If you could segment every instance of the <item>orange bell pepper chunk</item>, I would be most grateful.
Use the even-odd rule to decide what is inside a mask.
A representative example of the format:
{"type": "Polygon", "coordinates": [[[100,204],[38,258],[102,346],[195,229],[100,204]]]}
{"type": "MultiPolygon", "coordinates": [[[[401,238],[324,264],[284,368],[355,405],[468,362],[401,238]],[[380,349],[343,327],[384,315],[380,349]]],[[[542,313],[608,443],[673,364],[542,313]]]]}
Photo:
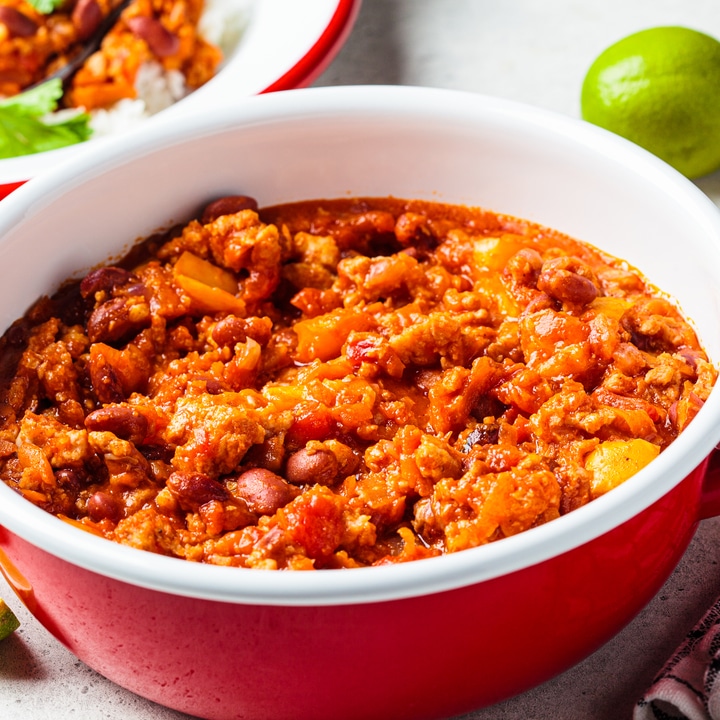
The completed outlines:
{"type": "Polygon", "coordinates": [[[338,308],[326,314],[299,321],[294,327],[298,340],[296,354],[296,359],[300,362],[309,362],[315,359],[326,361],[339,356],[345,342],[352,331],[363,331],[371,329],[374,320],[360,308],[338,308]]]}
{"type": "Polygon", "coordinates": [[[218,312],[225,311],[245,314],[245,305],[243,300],[235,295],[238,290],[238,283],[233,274],[185,250],[178,260],[173,269],[174,277],[177,283],[192,300],[195,307],[199,310],[209,312],[218,312]]]}

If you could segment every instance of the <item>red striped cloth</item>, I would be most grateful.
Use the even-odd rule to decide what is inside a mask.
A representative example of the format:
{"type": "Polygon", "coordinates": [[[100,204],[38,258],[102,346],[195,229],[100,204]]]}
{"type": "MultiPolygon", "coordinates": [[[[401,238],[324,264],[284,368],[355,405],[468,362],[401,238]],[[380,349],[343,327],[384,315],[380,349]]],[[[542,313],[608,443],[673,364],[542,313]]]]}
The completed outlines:
{"type": "Polygon", "coordinates": [[[720,597],[687,636],[653,681],[652,685],[635,706],[633,720],[720,720],[720,597]]]}

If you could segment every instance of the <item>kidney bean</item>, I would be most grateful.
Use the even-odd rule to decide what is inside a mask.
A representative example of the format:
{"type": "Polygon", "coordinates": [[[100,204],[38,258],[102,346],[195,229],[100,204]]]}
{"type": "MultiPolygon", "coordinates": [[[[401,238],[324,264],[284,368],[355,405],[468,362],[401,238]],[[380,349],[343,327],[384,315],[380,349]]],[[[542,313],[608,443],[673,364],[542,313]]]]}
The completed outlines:
{"type": "Polygon", "coordinates": [[[101,491],[97,491],[88,499],[87,506],[87,510],[88,514],[93,521],[98,522],[105,519],[116,522],[120,519],[121,515],[120,507],[115,499],[109,494],[101,491]]]}
{"type": "Polygon", "coordinates": [[[75,491],[79,490],[82,486],[86,484],[88,480],[88,476],[84,469],[80,468],[61,468],[55,471],[55,479],[59,486],[75,491]]]}
{"type": "Polygon", "coordinates": [[[149,427],[148,419],[134,408],[122,405],[107,405],[88,414],[85,420],[85,426],[88,431],[104,431],[111,432],[118,437],[136,444],[141,444],[147,435],[149,427]]]}
{"type": "Polygon", "coordinates": [[[239,342],[245,342],[247,338],[251,338],[264,347],[270,340],[272,336],[272,322],[269,318],[252,316],[247,318],[241,318],[234,315],[229,315],[217,322],[212,331],[212,339],[221,347],[232,347],[239,342]]]}
{"type": "Polygon", "coordinates": [[[510,258],[507,263],[505,268],[505,272],[516,284],[527,287],[536,287],[538,278],[543,265],[543,261],[540,253],[531,248],[523,248],[510,258]]]}
{"type": "Polygon", "coordinates": [[[155,444],[142,445],[141,451],[144,457],[150,462],[157,461],[167,464],[169,464],[174,454],[174,450],[171,446],[155,444]]]}
{"type": "Polygon", "coordinates": [[[262,346],[266,346],[270,341],[272,337],[273,323],[269,317],[263,317],[251,316],[245,319],[246,325],[246,336],[253,339],[262,346]]]}
{"type": "Polygon", "coordinates": [[[234,214],[247,209],[257,211],[258,207],[257,201],[253,198],[241,194],[236,196],[228,196],[220,198],[208,204],[203,210],[200,221],[203,224],[207,224],[224,215],[234,214]]]}
{"type": "Polygon", "coordinates": [[[87,333],[91,342],[113,342],[125,339],[150,325],[151,320],[149,304],[142,298],[135,296],[113,298],[99,305],[92,313],[87,322],[87,333]]]}
{"type": "Polygon", "coordinates": [[[704,359],[704,352],[690,348],[680,348],[677,354],[694,370],[696,370],[698,365],[699,360],[704,359]]]}
{"type": "Polygon", "coordinates": [[[433,232],[428,218],[424,215],[407,211],[398,217],[395,226],[395,237],[403,248],[403,252],[413,257],[417,257],[436,247],[439,241],[433,232]]]}
{"type": "Polygon", "coordinates": [[[137,16],[127,20],[127,24],[133,34],[137,37],[145,41],[152,53],[156,56],[162,58],[170,56],[178,52],[180,45],[180,41],[178,37],[167,29],[159,20],[153,17],[145,16],[137,16]]]}
{"type": "Polygon", "coordinates": [[[495,423],[489,424],[482,424],[475,427],[467,436],[463,445],[461,452],[465,453],[469,453],[472,448],[477,445],[495,444],[498,440],[499,432],[499,424],[495,423]]]}
{"type": "Polygon", "coordinates": [[[147,287],[147,286],[140,282],[126,284],[122,289],[121,294],[126,297],[132,296],[135,297],[140,296],[148,298],[152,295],[147,287]]]}
{"type": "Polygon", "coordinates": [[[6,26],[11,37],[19,37],[21,38],[34,36],[38,29],[38,25],[32,19],[13,7],[2,5],[0,8],[0,22],[6,26]]]}
{"type": "Polygon", "coordinates": [[[204,378],[206,383],[206,391],[212,395],[216,395],[226,391],[227,387],[219,380],[216,378],[208,377],[204,378]]]}
{"type": "Polygon", "coordinates": [[[289,482],[298,485],[312,483],[331,485],[337,479],[339,468],[338,460],[331,451],[325,448],[309,446],[301,449],[292,454],[287,460],[285,476],[289,482]]]}
{"type": "Polygon", "coordinates": [[[274,471],[279,471],[283,466],[285,454],[284,435],[275,435],[267,438],[261,443],[253,445],[248,451],[245,456],[245,460],[248,465],[274,471]]]}
{"type": "Polygon", "coordinates": [[[175,471],[168,478],[166,484],[171,493],[175,496],[182,508],[186,510],[197,511],[199,507],[212,500],[224,502],[232,498],[229,492],[221,483],[202,473],[175,471]]]}
{"type": "Polygon", "coordinates": [[[251,511],[259,515],[272,515],[280,508],[288,504],[295,497],[295,492],[288,482],[278,475],[264,468],[252,468],[239,475],[236,480],[237,488],[234,494],[243,499],[251,511]]]}
{"type": "Polygon", "coordinates": [[[544,263],[537,283],[537,288],[551,297],[561,302],[583,306],[593,301],[599,294],[598,284],[593,272],[590,268],[576,258],[568,257],[561,257],[551,259],[544,263]]]}
{"type": "Polygon", "coordinates": [[[99,292],[105,292],[110,293],[117,287],[127,284],[136,277],[132,273],[122,268],[111,266],[107,266],[92,271],[85,276],[80,284],[80,292],[84,299],[92,296],[99,292]]]}
{"type": "Polygon", "coordinates": [[[104,403],[117,403],[122,402],[125,398],[125,393],[121,379],[112,364],[101,354],[91,360],[88,365],[88,369],[90,381],[93,390],[99,402],[104,403]]]}
{"type": "Polygon", "coordinates": [[[104,17],[103,13],[97,0],[78,0],[71,14],[71,19],[77,31],[78,39],[82,41],[87,40],[98,28],[102,22],[104,17]]]}
{"type": "Polygon", "coordinates": [[[213,328],[211,335],[213,340],[221,347],[233,347],[240,342],[244,342],[247,338],[246,330],[247,324],[245,320],[234,315],[229,315],[217,322],[213,328]]]}
{"type": "Polygon", "coordinates": [[[325,217],[319,216],[314,219],[310,229],[311,234],[326,235],[331,235],[336,241],[341,250],[352,248],[370,255],[388,255],[399,250],[399,244],[395,237],[395,229],[396,223],[394,215],[390,212],[382,210],[368,210],[360,213],[349,213],[345,216],[333,217],[329,214],[325,217]]]}
{"type": "Polygon", "coordinates": [[[10,346],[24,348],[27,342],[29,335],[29,328],[27,324],[23,322],[17,322],[8,329],[5,334],[5,339],[10,346]]]}

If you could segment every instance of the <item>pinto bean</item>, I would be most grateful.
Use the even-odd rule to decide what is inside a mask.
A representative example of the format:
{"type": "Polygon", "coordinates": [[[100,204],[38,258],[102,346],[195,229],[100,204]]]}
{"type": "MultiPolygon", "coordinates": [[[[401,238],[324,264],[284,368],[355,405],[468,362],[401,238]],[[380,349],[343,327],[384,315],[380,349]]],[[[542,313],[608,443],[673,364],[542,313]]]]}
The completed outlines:
{"type": "Polygon", "coordinates": [[[201,215],[201,224],[207,224],[224,215],[234,214],[247,209],[257,211],[258,207],[257,201],[253,198],[241,194],[236,196],[228,196],[220,198],[208,204],[204,209],[201,215]]]}
{"type": "Polygon", "coordinates": [[[272,515],[280,508],[285,506],[293,499],[295,492],[289,483],[278,475],[264,468],[252,468],[239,475],[236,480],[237,484],[235,494],[244,500],[251,511],[259,515],[272,515]]]}
{"type": "Polygon", "coordinates": [[[145,16],[137,16],[127,20],[127,24],[133,34],[137,37],[145,41],[152,53],[156,56],[161,58],[168,57],[178,52],[180,46],[180,42],[179,38],[165,27],[160,20],[153,17],[145,16]]]}
{"type": "Polygon", "coordinates": [[[337,458],[331,451],[321,446],[308,445],[292,454],[287,460],[285,476],[289,482],[298,485],[310,483],[316,483],[324,485],[332,485],[337,478],[339,469],[337,458]]]}
{"type": "Polygon", "coordinates": [[[78,0],[72,12],[71,17],[73,24],[77,31],[78,39],[82,41],[87,40],[98,28],[102,22],[104,17],[103,13],[97,0],[78,0]]]}
{"type": "Polygon", "coordinates": [[[149,427],[148,419],[134,408],[124,405],[107,405],[88,414],[85,420],[85,426],[88,431],[102,431],[111,432],[121,439],[127,440],[135,444],[141,444],[147,435],[149,427]]]}
{"type": "Polygon", "coordinates": [[[126,338],[149,326],[151,321],[149,304],[142,297],[138,296],[113,298],[99,305],[92,313],[87,323],[88,336],[91,342],[115,342],[126,338]]]}
{"type": "Polygon", "coordinates": [[[135,277],[132,273],[122,268],[111,266],[99,268],[87,274],[80,283],[80,292],[83,298],[93,297],[97,292],[105,292],[109,293],[117,287],[127,284],[135,277]]]}
{"type": "Polygon", "coordinates": [[[110,494],[100,491],[93,494],[88,500],[87,505],[87,510],[88,514],[93,521],[98,522],[105,519],[115,522],[121,517],[121,513],[120,508],[117,502],[110,494]]]}
{"type": "Polygon", "coordinates": [[[21,38],[33,36],[38,31],[38,26],[35,21],[15,8],[3,5],[0,8],[0,22],[6,26],[11,37],[17,37],[21,38]]]}
{"type": "Polygon", "coordinates": [[[182,508],[186,510],[197,511],[199,507],[213,500],[225,502],[231,498],[229,491],[220,483],[212,478],[202,473],[176,471],[171,474],[167,480],[166,484],[169,490],[178,501],[182,508]]]}
{"type": "Polygon", "coordinates": [[[537,288],[551,297],[561,302],[583,306],[593,301],[599,294],[598,283],[592,270],[578,259],[570,257],[560,257],[551,259],[544,263],[537,283],[537,288]]]}

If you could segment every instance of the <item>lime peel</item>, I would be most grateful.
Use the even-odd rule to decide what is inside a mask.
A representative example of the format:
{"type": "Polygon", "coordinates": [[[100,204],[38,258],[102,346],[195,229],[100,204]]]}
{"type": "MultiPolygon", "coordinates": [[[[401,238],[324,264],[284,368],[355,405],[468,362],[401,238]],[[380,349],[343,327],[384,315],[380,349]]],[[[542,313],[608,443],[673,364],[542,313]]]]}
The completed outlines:
{"type": "Polygon", "coordinates": [[[677,26],[664,26],[646,29],[623,38],[603,51],[592,64],[586,74],[581,90],[581,114],[583,119],[624,137],[658,156],[689,178],[699,177],[720,169],[720,42],[711,36],[693,29],[677,26]]]}
{"type": "Polygon", "coordinates": [[[2,640],[14,633],[19,627],[20,623],[16,616],[3,599],[0,597],[0,640],[2,640]]]}

